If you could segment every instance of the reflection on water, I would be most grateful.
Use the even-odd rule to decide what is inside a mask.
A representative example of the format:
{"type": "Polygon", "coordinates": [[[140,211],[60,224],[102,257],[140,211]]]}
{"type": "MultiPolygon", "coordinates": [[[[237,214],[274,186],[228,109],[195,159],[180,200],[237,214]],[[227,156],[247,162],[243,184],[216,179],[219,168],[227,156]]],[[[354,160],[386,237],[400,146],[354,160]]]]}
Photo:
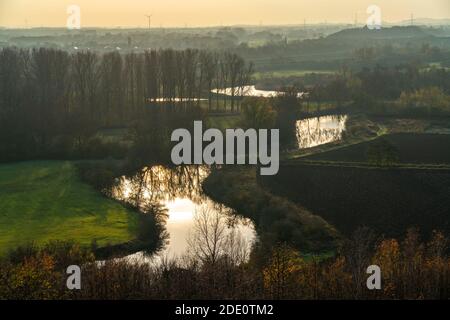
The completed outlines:
{"type": "Polygon", "coordinates": [[[227,232],[238,232],[245,241],[247,246],[250,247],[256,236],[253,225],[249,220],[237,216],[228,208],[213,201],[203,194],[201,186],[203,181],[209,174],[209,168],[204,166],[179,166],[172,168],[160,166],[154,166],[143,169],[132,177],[121,177],[115,187],[113,187],[112,194],[115,198],[129,203],[140,208],[144,212],[153,206],[162,206],[166,209],[165,224],[168,239],[162,250],[152,257],[148,258],[142,252],[129,256],[128,259],[142,261],[157,259],[168,256],[180,256],[186,253],[188,246],[188,239],[193,232],[194,224],[194,217],[200,212],[208,212],[208,214],[218,214],[226,222],[227,232]]]}
{"type": "Polygon", "coordinates": [[[296,131],[298,144],[300,149],[309,148],[328,143],[340,140],[346,128],[346,124],[348,117],[347,115],[332,115],[328,116],[324,116],[299,120],[296,123],[296,131]]]}
{"type": "MultiPolygon", "coordinates": [[[[278,96],[281,92],[279,91],[263,90],[255,89],[257,88],[253,85],[247,85],[249,86],[238,87],[234,87],[234,96],[241,96],[252,97],[250,96],[259,97],[268,97],[266,98],[274,97],[278,96]]],[[[223,89],[214,89],[210,92],[231,96],[233,95],[233,88],[227,88],[223,89]]],[[[300,99],[305,93],[301,92],[297,94],[300,99]]]]}
{"type": "Polygon", "coordinates": [[[171,102],[193,102],[206,101],[209,99],[199,98],[181,98],[178,97],[174,98],[161,98],[151,99],[147,99],[148,102],[160,103],[171,102]]]}
{"type": "Polygon", "coordinates": [[[163,166],[154,166],[150,167],[145,167],[133,176],[129,177],[121,177],[118,184],[113,188],[112,193],[113,197],[128,202],[144,211],[149,206],[160,203],[178,199],[190,199],[196,202],[200,202],[204,196],[201,191],[201,186],[202,182],[209,174],[209,168],[205,166],[177,166],[172,168],[168,168],[163,166]]]}

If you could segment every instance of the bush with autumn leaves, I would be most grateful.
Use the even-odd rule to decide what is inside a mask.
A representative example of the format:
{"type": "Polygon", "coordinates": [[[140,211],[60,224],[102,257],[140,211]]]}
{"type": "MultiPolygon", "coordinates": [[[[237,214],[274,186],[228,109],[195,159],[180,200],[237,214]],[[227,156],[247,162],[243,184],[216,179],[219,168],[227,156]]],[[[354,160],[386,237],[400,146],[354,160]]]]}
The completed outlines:
{"type": "Polygon", "coordinates": [[[0,262],[0,299],[214,299],[218,298],[227,299],[450,299],[450,258],[448,248],[449,241],[442,233],[434,232],[427,241],[421,241],[417,231],[411,228],[402,240],[378,238],[365,228],[360,228],[343,244],[338,253],[330,255],[305,255],[286,244],[269,247],[256,244],[248,261],[238,265],[225,255],[208,263],[199,261],[192,257],[161,261],[160,265],[138,264],[122,259],[111,260],[99,264],[91,252],[72,243],[52,243],[42,248],[30,247],[16,249],[0,262]],[[73,264],[82,265],[82,290],[69,291],[66,287],[66,267],[73,264]],[[368,276],[366,270],[369,265],[377,265],[381,268],[382,290],[368,290],[366,284],[368,276]]]}

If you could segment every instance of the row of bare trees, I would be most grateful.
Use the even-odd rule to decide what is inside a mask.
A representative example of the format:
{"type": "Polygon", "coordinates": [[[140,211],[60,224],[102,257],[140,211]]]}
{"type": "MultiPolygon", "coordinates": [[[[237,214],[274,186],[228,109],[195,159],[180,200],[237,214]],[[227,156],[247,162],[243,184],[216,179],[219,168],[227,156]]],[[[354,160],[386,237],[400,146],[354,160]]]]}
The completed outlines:
{"type": "MultiPolygon", "coordinates": [[[[11,48],[5,48],[0,51],[0,134],[2,142],[14,141],[16,145],[31,144],[37,148],[44,148],[60,135],[69,135],[80,142],[93,134],[99,127],[128,126],[134,119],[140,119],[145,111],[153,105],[168,107],[194,105],[200,106],[201,101],[208,110],[231,107],[232,112],[236,107],[233,95],[248,82],[251,69],[242,58],[227,52],[214,52],[188,49],[183,51],[168,50],[154,50],[143,53],[130,53],[122,55],[118,52],[112,52],[101,55],[91,51],[82,51],[71,54],[65,51],[46,48],[38,48],[30,50],[11,48]],[[212,94],[211,89],[237,87],[232,96],[221,96],[212,94]]],[[[12,154],[16,151],[4,149],[12,154]]]]}

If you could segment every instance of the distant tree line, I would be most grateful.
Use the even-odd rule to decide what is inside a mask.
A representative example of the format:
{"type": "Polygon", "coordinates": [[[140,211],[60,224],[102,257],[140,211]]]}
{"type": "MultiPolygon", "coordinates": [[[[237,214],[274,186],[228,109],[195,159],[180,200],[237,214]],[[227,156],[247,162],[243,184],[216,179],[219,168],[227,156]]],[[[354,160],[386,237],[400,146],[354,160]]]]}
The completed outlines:
{"type": "Polygon", "coordinates": [[[336,70],[338,65],[346,65],[356,70],[369,66],[374,68],[377,64],[389,67],[405,63],[419,62],[424,64],[440,62],[444,65],[449,63],[449,42],[441,35],[432,35],[433,32],[428,29],[417,26],[386,28],[378,32],[364,28],[355,28],[339,31],[328,36],[302,40],[290,38],[288,42],[284,37],[275,41],[268,41],[259,46],[251,46],[243,42],[235,48],[235,52],[247,59],[254,61],[258,71],[301,70],[336,70]]]}
{"type": "Polygon", "coordinates": [[[419,65],[409,64],[392,67],[385,67],[378,65],[372,68],[364,68],[356,72],[344,67],[331,79],[327,75],[327,82],[314,84],[307,89],[309,94],[303,105],[308,109],[308,103],[313,103],[317,105],[319,110],[323,104],[333,102],[337,107],[352,104],[360,110],[369,111],[385,111],[384,109],[391,107],[423,107],[430,114],[434,112],[448,112],[448,106],[450,99],[450,71],[443,68],[422,69],[419,65]],[[394,105],[386,105],[388,101],[397,103],[394,105]]]}
{"type": "Polygon", "coordinates": [[[0,160],[28,159],[38,157],[61,156],[61,144],[72,151],[83,149],[100,127],[128,127],[136,120],[142,119],[152,108],[159,106],[170,112],[186,111],[192,107],[200,107],[200,98],[204,98],[210,110],[230,106],[233,112],[237,106],[234,98],[247,82],[252,68],[243,59],[233,53],[186,49],[182,51],[168,50],[153,50],[142,53],[129,53],[122,55],[117,52],[109,52],[101,55],[91,51],[82,51],[71,54],[65,51],[46,48],[29,49],[5,48],[0,51],[0,160]],[[235,87],[230,97],[211,94],[212,88],[235,87]]]}

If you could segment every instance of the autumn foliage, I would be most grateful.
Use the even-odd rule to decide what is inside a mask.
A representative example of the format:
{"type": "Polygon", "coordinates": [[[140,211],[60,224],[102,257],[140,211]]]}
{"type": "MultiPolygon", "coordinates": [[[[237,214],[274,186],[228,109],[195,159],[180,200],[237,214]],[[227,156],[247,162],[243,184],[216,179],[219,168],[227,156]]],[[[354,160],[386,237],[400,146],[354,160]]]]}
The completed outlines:
{"type": "Polygon", "coordinates": [[[238,299],[448,299],[450,295],[450,259],[448,249],[448,239],[441,233],[435,231],[429,241],[421,241],[418,232],[413,229],[409,230],[403,240],[391,239],[379,239],[366,229],[359,229],[336,254],[328,257],[321,255],[305,255],[286,244],[281,244],[268,249],[256,244],[250,259],[246,262],[237,264],[223,255],[217,258],[214,263],[192,257],[175,260],[165,260],[158,265],[132,263],[124,259],[110,260],[104,263],[95,263],[92,254],[74,244],[53,244],[40,249],[16,251],[1,261],[0,286],[0,299],[205,299],[209,298],[238,299]],[[73,263],[82,265],[82,290],[69,291],[65,286],[66,276],[64,266],[73,263]],[[381,268],[382,286],[380,290],[369,290],[365,284],[369,276],[365,271],[369,265],[377,265],[381,268]]]}

